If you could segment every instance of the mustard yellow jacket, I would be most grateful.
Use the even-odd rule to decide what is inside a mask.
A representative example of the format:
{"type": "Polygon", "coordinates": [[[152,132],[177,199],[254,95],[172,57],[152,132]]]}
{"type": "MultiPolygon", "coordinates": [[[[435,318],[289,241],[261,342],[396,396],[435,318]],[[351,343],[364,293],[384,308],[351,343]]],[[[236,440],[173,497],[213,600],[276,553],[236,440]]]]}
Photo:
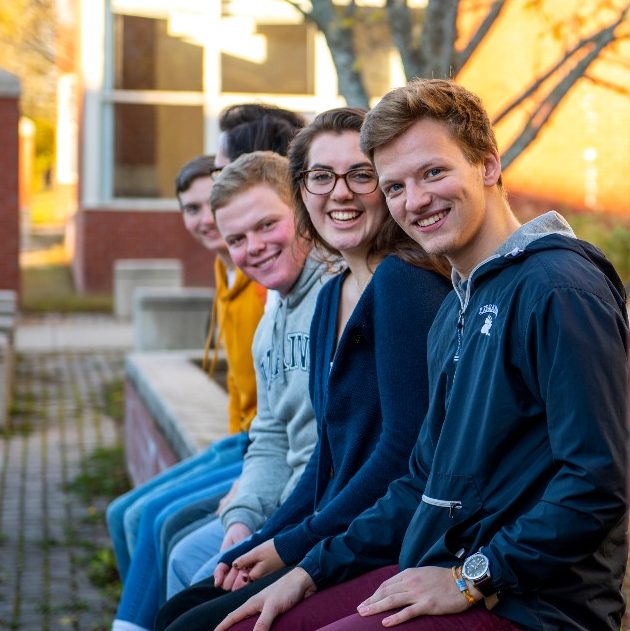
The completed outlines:
{"type": "Polygon", "coordinates": [[[228,429],[229,433],[247,431],[256,412],[256,381],[251,350],[254,334],[264,309],[266,290],[236,269],[236,277],[232,287],[228,287],[226,266],[217,256],[214,267],[216,291],[212,309],[211,322],[204,357],[204,367],[212,374],[216,361],[218,348],[221,344],[225,349],[228,367],[227,381],[229,402],[229,412],[228,429]],[[208,362],[209,352],[214,339],[215,352],[212,362],[208,362]],[[218,330],[215,336],[215,323],[218,330]]]}

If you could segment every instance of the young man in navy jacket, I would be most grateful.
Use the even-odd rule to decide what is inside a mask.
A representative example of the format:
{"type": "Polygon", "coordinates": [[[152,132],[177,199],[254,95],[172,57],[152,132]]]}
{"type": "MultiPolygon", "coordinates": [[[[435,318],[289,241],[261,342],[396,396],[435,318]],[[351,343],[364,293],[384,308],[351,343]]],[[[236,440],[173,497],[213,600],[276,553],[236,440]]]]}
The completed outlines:
{"type": "Polygon", "coordinates": [[[410,474],[392,483],[386,496],[356,519],[345,534],[320,542],[294,570],[234,612],[216,629],[223,631],[239,620],[262,613],[236,626],[239,631],[249,629],[281,631],[296,628],[356,631],[402,625],[409,630],[492,629],[619,629],[624,609],[622,583],[626,562],[626,340],[628,331],[624,289],[613,267],[595,247],[577,239],[562,217],[553,211],[520,226],[504,196],[497,143],[480,99],[449,80],[417,80],[386,95],[367,117],[362,130],[362,150],[373,159],[391,213],[407,233],[430,253],[444,254],[453,266],[454,291],[444,301],[429,335],[430,407],[410,463],[410,474]]]}

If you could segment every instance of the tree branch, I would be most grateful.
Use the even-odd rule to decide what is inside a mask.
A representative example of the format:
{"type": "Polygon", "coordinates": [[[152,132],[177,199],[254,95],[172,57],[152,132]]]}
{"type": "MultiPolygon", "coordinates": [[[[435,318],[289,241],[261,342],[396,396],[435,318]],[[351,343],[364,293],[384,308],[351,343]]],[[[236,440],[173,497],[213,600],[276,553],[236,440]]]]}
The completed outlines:
{"type": "Polygon", "coordinates": [[[610,43],[613,39],[614,30],[624,21],[630,8],[630,3],[628,3],[619,16],[611,25],[592,35],[581,40],[570,50],[555,64],[532,83],[528,89],[523,92],[500,112],[493,120],[493,125],[496,125],[514,110],[524,101],[538,91],[540,87],[564,65],[579,51],[583,48],[591,44],[597,44],[600,40],[610,38],[607,43],[610,43]]]}
{"type": "Polygon", "coordinates": [[[408,79],[418,75],[422,66],[419,47],[414,44],[412,36],[412,15],[406,0],[386,0],[386,7],[391,35],[394,43],[400,55],[405,75],[408,79]]]}
{"type": "Polygon", "coordinates": [[[505,6],[505,0],[495,0],[485,17],[472,37],[464,49],[455,55],[454,68],[454,73],[456,76],[468,61],[476,49],[486,36],[498,18],[505,6]]]}
{"type": "Polygon", "coordinates": [[[298,11],[307,21],[311,21],[312,18],[311,13],[303,9],[299,3],[294,1],[295,0],[285,0],[285,2],[286,2],[298,11]]]}
{"type": "Polygon", "coordinates": [[[357,57],[354,45],[352,27],[352,13],[354,9],[354,2],[346,9],[345,14],[341,20],[337,14],[331,0],[312,0],[311,18],[323,33],[331,53],[338,77],[338,88],[339,92],[350,106],[369,107],[369,101],[362,77],[357,67],[357,57]]]}
{"type": "Polygon", "coordinates": [[[523,129],[515,140],[501,157],[502,169],[507,169],[512,163],[536,138],[542,128],[547,122],[560,103],[579,78],[583,76],[590,65],[598,56],[603,48],[610,44],[614,39],[614,30],[609,27],[600,33],[591,51],[583,57],[569,73],[552,89],[542,101],[537,109],[530,117],[523,129]]]}
{"type": "Polygon", "coordinates": [[[630,89],[626,87],[618,85],[612,82],[587,74],[585,74],[583,78],[588,81],[595,85],[602,87],[606,89],[624,96],[630,97],[630,89]]]}

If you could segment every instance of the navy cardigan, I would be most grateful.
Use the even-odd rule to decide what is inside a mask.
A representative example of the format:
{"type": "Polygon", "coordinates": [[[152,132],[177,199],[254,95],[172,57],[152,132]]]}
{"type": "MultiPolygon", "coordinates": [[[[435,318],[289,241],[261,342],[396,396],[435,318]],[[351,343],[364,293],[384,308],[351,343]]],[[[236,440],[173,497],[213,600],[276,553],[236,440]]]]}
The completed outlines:
{"type": "Polygon", "coordinates": [[[228,564],[260,543],[273,538],[277,552],[286,565],[298,563],[312,547],[324,538],[344,531],[355,517],[371,505],[385,493],[390,482],[408,471],[408,460],[426,412],[428,403],[427,358],[427,334],[439,307],[451,287],[449,281],[433,272],[414,266],[390,255],[380,263],[347,322],[336,350],[337,322],[341,289],[348,272],[329,280],[319,294],[310,332],[311,367],[309,388],[318,426],[318,444],[296,488],[261,529],[249,539],[225,554],[221,560],[228,564]]]}

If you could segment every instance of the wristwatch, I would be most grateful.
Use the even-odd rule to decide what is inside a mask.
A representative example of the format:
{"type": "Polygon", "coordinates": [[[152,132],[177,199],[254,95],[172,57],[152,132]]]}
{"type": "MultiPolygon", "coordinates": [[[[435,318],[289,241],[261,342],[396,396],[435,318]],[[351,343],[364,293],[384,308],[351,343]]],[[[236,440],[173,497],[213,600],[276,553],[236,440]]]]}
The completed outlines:
{"type": "Polygon", "coordinates": [[[486,598],[492,596],[496,591],[492,582],[491,578],[488,558],[483,554],[478,552],[465,559],[462,569],[462,574],[463,578],[469,580],[473,585],[486,598]]]}

